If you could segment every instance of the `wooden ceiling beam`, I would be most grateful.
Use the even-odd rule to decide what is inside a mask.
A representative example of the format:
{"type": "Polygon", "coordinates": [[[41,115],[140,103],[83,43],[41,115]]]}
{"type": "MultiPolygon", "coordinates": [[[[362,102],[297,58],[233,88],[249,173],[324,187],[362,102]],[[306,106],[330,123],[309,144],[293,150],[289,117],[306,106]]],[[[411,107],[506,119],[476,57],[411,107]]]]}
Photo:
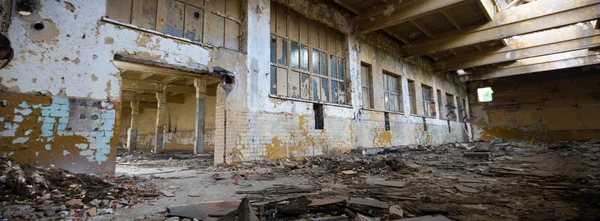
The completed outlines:
{"type": "Polygon", "coordinates": [[[384,3],[376,6],[372,9],[362,14],[358,19],[358,32],[363,34],[413,20],[417,18],[425,16],[429,14],[434,13],[454,5],[470,1],[473,0],[407,0],[403,1],[391,1],[391,3],[384,3]]]}
{"type": "Polygon", "coordinates": [[[411,23],[414,25],[421,31],[426,35],[431,38],[435,37],[434,36],[432,32],[421,22],[419,20],[415,19],[416,20],[411,20],[411,23]]]}
{"type": "Polygon", "coordinates": [[[526,74],[548,71],[592,65],[600,64],[600,60],[596,57],[600,55],[600,52],[595,52],[587,50],[584,50],[575,52],[586,56],[577,57],[569,54],[575,54],[571,52],[562,53],[560,56],[555,56],[554,59],[549,56],[545,59],[536,59],[535,63],[527,62],[517,62],[508,66],[507,68],[499,68],[495,70],[488,71],[481,73],[475,73],[467,75],[468,81],[472,81],[485,80],[489,79],[507,77],[526,74]],[[560,57],[564,58],[560,60],[554,60],[560,57]]]}
{"type": "Polygon", "coordinates": [[[434,70],[439,71],[451,71],[455,70],[499,63],[508,61],[535,57],[566,52],[592,48],[600,46],[600,30],[593,28],[594,24],[590,22],[581,24],[520,36],[517,38],[507,39],[507,46],[499,48],[489,49],[480,53],[476,53],[465,56],[457,57],[445,60],[434,64],[434,70]]]}
{"type": "Polygon", "coordinates": [[[462,30],[462,26],[458,20],[451,14],[446,10],[442,10],[441,12],[457,30],[462,30]]]}
{"type": "Polygon", "coordinates": [[[488,21],[493,21],[497,11],[496,8],[494,1],[495,0],[478,0],[477,2],[481,9],[483,10],[486,17],[488,21]]]}
{"type": "Polygon", "coordinates": [[[596,20],[600,15],[600,0],[579,0],[575,1],[553,0],[547,0],[543,1],[537,1],[499,13],[495,18],[495,20],[484,25],[460,31],[443,37],[438,37],[426,42],[405,47],[404,54],[408,56],[419,56],[438,52],[499,39],[541,31],[587,21],[596,20]]]}

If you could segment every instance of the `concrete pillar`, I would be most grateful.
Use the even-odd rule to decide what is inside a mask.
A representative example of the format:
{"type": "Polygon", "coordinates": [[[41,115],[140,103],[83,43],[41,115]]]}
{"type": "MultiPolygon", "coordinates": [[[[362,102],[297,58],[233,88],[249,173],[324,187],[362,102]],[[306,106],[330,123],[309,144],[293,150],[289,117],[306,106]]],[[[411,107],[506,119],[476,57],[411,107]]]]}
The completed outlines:
{"type": "Polygon", "coordinates": [[[204,139],[205,117],[205,107],[206,85],[206,80],[203,78],[194,79],[194,85],[196,89],[196,116],[195,133],[194,150],[194,154],[203,153],[204,151],[204,139]]]}
{"type": "Polygon", "coordinates": [[[157,113],[156,124],[154,153],[159,153],[163,151],[164,147],[164,141],[167,113],[166,108],[167,110],[166,103],[166,92],[158,92],[156,93],[157,103],[157,113]]]}
{"type": "Polygon", "coordinates": [[[131,102],[131,109],[132,109],[130,126],[128,135],[127,144],[129,151],[133,151],[136,150],[137,144],[137,133],[139,114],[139,104],[140,104],[137,94],[136,97],[135,101],[131,102]]]}

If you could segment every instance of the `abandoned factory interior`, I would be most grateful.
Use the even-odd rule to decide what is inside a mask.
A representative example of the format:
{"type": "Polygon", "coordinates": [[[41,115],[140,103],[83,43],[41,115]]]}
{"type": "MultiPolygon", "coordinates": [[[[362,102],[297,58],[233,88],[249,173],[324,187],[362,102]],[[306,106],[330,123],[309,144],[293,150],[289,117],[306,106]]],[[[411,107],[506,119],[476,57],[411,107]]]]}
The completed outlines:
{"type": "Polygon", "coordinates": [[[0,0],[0,220],[151,220],[260,221],[283,220],[330,221],[435,221],[600,220],[600,0],[0,0]]]}

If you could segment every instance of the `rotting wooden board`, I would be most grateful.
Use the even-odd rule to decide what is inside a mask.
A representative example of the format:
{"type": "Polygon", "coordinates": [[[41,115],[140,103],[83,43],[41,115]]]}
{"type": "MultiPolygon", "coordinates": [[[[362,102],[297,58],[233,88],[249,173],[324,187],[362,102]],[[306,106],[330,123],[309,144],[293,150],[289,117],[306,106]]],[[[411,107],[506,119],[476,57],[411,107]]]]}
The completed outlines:
{"type": "Polygon", "coordinates": [[[367,206],[385,209],[387,209],[390,207],[390,203],[372,199],[367,199],[352,197],[348,202],[348,204],[362,205],[367,206]]]}
{"type": "Polygon", "coordinates": [[[334,197],[330,197],[322,199],[311,199],[311,203],[308,205],[309,207],[314,206],[320,206],[338,203],[344,202],[344,201],[348,200],[348,197],[344,196],[332,196],[334,197]]]}
{"type": "Polygon", "coordinates": [[[376,180],[367,180],[366,182],[367,184],[371,184],[381,186],[394,187],[399,188],[403,188],[409,182],[403,181],[394,181],[376,180]]]}

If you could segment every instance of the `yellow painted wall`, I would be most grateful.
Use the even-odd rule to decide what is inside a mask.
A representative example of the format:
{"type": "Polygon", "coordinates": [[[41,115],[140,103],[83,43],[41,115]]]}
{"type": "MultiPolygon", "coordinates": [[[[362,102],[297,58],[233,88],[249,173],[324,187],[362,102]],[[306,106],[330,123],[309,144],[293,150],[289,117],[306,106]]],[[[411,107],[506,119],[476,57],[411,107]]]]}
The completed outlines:
{"type": "MultiPolygon", "coordinates": [[[[168,131],[165,137],[165,150],[193,150],[193,143],[194,131],[196,119],[195,115],[196,107],[195,94],[186,94],[184,97],[184,103],[180,104],[176,103],[167,103],[167,111],[169,115],[167,118],[168,131]]],[[[145,108],[141,110],[139,122],[138,123],[138,149],[152,149],[155,134],[157,109],[145,108]]],[[[214,96],[206,96],[205,131],[205,149],[209,151],[214,151],[214,138],[216,97],[214,96]]],[[[126,146],[127,132],[131,119],[131,109],[128,105],[124,105],[122,115],[122,119],[120,127],[121,129],[119,134],[121,146],[126,146]]]]}

